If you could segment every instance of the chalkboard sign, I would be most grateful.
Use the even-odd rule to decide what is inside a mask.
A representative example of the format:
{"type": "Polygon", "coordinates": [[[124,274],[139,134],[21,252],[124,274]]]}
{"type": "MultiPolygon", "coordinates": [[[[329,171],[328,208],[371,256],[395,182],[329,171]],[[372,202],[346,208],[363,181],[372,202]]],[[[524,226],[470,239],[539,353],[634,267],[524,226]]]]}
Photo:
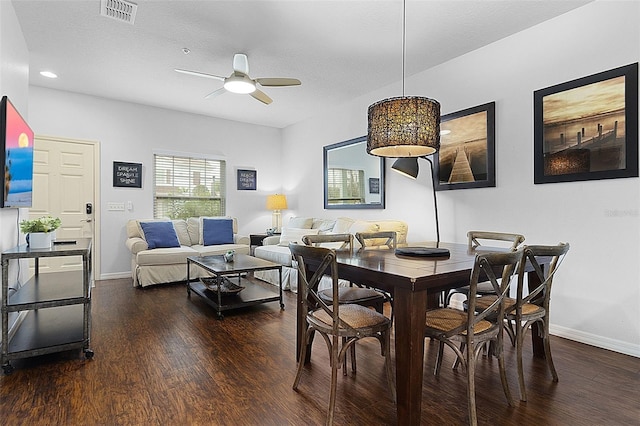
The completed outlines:
{"type": "Polygon", "coordinates": [[[237,190],[256,190],[257,176],[257,170],[245,170],[237,169],[237,190]]]}
{"type": "Polygon", "coordinates": [[[113,161],[113,187],[127,187],[142,188],[142,163],[137,163],[117,162],[113,161]]]}

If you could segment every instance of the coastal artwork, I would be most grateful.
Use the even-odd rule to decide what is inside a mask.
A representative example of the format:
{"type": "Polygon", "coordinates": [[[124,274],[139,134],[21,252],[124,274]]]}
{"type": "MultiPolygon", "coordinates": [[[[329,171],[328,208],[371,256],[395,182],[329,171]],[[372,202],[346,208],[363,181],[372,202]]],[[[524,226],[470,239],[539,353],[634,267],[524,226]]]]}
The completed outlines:
{"type": "Polygon", "coordinates": [[[4,207],[32,207],[33,175],[34,134],[11,103],[7,101],[6,106],[6,111],[4,175],[4,207]]]}
{"type": "Polygon", "coordinates": [[[495,186],[494,149],[494,125],[495,103],[489,103],[442,116],[440,127],[440,149],[437,155],[438,159],[437,163],[438,175],[436,190],[495,186]]]}
{"type": "Polygon", "coordinates": [[[629,172],[637,174],[638,163],[637,96],[637,63],[633,66],[625,67],[556,86],[535,93],[535,132],[536,152],[535,163],[536,183],[575,180],[595,179],[627,176],[629,172]]]}

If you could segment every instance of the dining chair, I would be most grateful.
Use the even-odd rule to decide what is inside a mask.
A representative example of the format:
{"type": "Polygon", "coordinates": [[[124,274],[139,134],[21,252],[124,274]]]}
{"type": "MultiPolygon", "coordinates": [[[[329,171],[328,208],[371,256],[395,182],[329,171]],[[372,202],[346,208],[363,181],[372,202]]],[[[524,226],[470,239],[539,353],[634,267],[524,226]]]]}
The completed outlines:
{"type": "MultiPolygon", "coordinates": [[[[384,314],[384,303],[390,300],[387,295],[374,289],[363,287],[350,283],[349,287],[338,287],[338,300],[340,304],[351,303],[374,308],[379,314],[384,314]]],[[[353,246],[353,234],[345,233],[347,234],[329,234],[309,235],[303,236],[302,241],[309,246],[331,248],[337,251],[343,250],[351,253],[353,246]]],[[[332,288],[318,290],[318,295],[326,304],[331,304],[334,296],[334,292],[332,288]]],[[[352,372],[355,373],[357,369],[355,349],[355,345],[353,345],[350,352],[351,360],[352,372]]],[[[346,360],[345,356],[345,367],[342,374],[347,375],[346,360]]]]}
{"type": "Polygon", "coordinates": [[[439,375],[445,345],[451,348],[465,368],[467,375],[467,390],[469,421],[471,425],[477,425],[477,419],[475,395],[475,364],[480,353],[486,342],[492,342],[491,348],[498,361],[502,386],[509,405],[514,406],[506,376],[503,348],[504,301],[516,276],[519,262],[523,260],[523,249],[517,251],[480,253],[476,255],[470,279],[468,304],[470,308],[465,311],[449,308],[439,308],[426,312],[425,337],[438,340],[439,344],[434,374],[439,375]],[[497,294],[492,304],[476,312],[476,298],[478,282],[486,277],[497,294]],[[489,321],[489,317],[498,318],[495,322],[489,321]]]}
{"type": "MultiPolygon", "coordinates": [[[[485,231],[469,231],[467,234],[469,250],[482,250],[483,243],[501,241],[511,243],[507,248],[513,251],[525,240],[524,236],[520,234],[485,231]]],[[[451,289],[444,299],[443,306],[446,307],[450,304],[451,299],[454,294],[465,294],[468,298],[469,286],[462,286],[462,287],[451,289]]],[[[478,295],[493,294],[494,290],[492,286],[488,281],[483,283],[479,283],[477,293],[478,295]]]]}
{"type": "MultiPolygon", "coordinates": [[[[510,298],[505,299],[505,320],[506,328],[516,349],[520,398],[523,402],[527,400],[523,369],[522,354],[525,335],[532,324],[539,323],[538,331],[542,336],[546,362],[554,382],[558,382],[558,376],[553,363],[551,352],[549,334],[549,321],[551,289],[554,276],[569,250],[570,246],[568,243],[560,243],[554,246],[532,245],[524,247],[524,260],[519,267],[516,299],[510,298]],[[525,275],[529,281],[531,277],[524,269],[533,269],[535,284],[533,289],[528,281],[529,292],[525,295],[525,275]],[[545,262],[540,261],[545,258],[545,262]]],[[[476,303],[476,309],[481,309],[494,301],[494,296],[484,296],[479,298],[476,303]]]]}
{"type": "Polygon", "coordinates": [[[325,248],[294,244],[290,244],[290,250],[296,261],[299,274],[299,286],[298,291],[302,293],[302,304],[299,308],[306,319],[306,328],[304,342],[301,346],[293,389],[297,390],[301,379],[307,351],[312,341],[315,332],[320,333],[328,348],[331,371],[331,385],[326,425],[333,425],[337,387],[337,371],[350,348],[360,339],[372,337],[380,341],[382,354],[385,358],[385,369],[392,398],[395,403],[396,396],[390,357],[390,345],[391,323],[389,318],[369,308],[355,304],[340,304],[338,294],[338,269],[335,250],[325,248]],[[320,281],[324,275],[331,276],[333,297],[329,305],[317,292],[320,281]],[[307,267],[312,263],[314,272],[310,274],[311,268],[307,267]]]}

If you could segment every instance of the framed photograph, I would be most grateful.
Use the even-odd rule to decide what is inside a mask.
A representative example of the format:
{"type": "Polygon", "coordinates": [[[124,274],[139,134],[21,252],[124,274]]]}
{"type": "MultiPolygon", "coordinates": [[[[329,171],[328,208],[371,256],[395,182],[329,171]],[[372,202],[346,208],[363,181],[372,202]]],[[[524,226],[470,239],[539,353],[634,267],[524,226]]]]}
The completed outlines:
{"type": "Polygon", "coordinates": [[[123,187],[142,188],[142,164],[140,163],[119,162],[113,161],[113,187],[123,187]]]}
{"type": "Polygon", "coordinates": [[[534,92],[534,184],[630,177],[638,177],[638,63],[635,63],[539,90],[534,92]]]}
{"type": "Polygon", "coordinates": [[[380,192],[380,182],[379,178],[369,178],[369,193],[372,194],[379,194],[380,192]]]}
{"type": "Polygon", "coordinates": [[[257,170],[247,170],[237,169],[237,190],[256,190],[257,182],[257,170]]]}
{"type": "Polygon", "coordinates": [[[436,174],[435,190],[439,191],[446,190],[491,187],[495,187],[495,102],[492,102],[448,114],[441,117],[441,130],[440,151],[434,155],[436,174]]]}

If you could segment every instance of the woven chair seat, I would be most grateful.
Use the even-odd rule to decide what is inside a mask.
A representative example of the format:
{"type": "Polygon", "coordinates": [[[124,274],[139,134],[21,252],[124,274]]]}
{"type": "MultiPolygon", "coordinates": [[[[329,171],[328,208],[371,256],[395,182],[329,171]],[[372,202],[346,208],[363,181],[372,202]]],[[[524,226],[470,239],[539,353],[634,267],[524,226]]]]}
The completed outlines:
{"type": "MultiPolygon", "coordinates": [[[[467,323],[468,317],[467,313],[456,309],[446,308],[438,309],[427,312],[425,325],[429,328],[439,330],[446,333],[467,323]]],[[[490,321],[482,320],[475,324],[474,329],[474,335],[490,329],[493,325],[490,321]]],[[[466,330],[460,333],[461,334],[466,334],[466,330]]]]}
{"type": "MultiPolygon", "coordinates": [[[[522,304],[522,315],[531,315],[544,312],[544,308],[540,306],[534,304],[528,303],[522,304]]],[[[485,309],[489,306],[496,300],[496,296],[483,296],[476,299],[476,305],[477,309],[485,309]]],[[[508,297],[504,299],[505,301],[505,312],[507,316],[515,315],[515,311],[516,299],[510,298],[508,297]]],[[[465,305],[466,308],[466,302],[465,305]]]]}
{"type": "MultiPolygon", "coordinates": [[[[356,287],[342,287],[338,289],[338,296],[340,303],[358,303],[381,298],[385,296],[381,293],[373,289],[356,287]]],[[[318,296],[325,302],[330,303],[333,299],[333,289],[326,289],[318,292],[318,296]]]]}
{"type": "MultiPolygon", "coordinates": [[[[387,324],[391,321],[387,317],[373,310],[363,306],[355,304],[345,304],[340,306],[339,310],[341,319],[355,329],[366,328],[370,328],[387,324]]],[[[310,321],[317,320],[323,323],[326,327],[331,328],[333,321],[331,316],[325,311],[320,309],[309,313],[310,321]]],[[[339,328],[344,331],[344,326],[339,328]]]]}

